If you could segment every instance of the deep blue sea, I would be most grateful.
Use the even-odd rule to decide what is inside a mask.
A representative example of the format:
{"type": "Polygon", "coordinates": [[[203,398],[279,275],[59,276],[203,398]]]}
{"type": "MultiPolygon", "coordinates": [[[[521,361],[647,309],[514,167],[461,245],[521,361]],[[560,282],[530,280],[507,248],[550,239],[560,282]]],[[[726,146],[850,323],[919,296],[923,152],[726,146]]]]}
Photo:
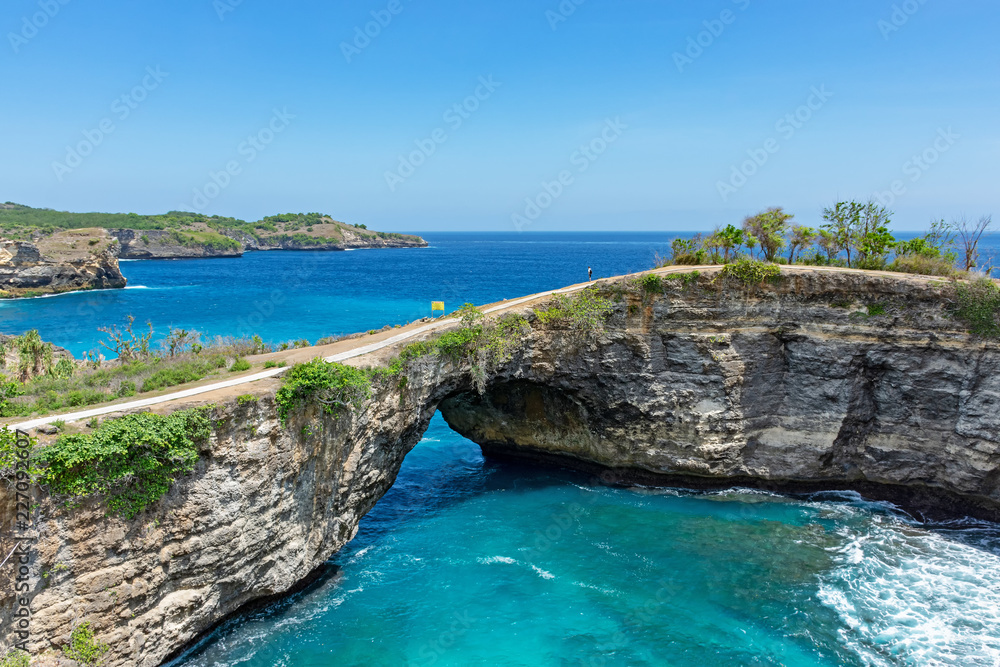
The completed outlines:
{"type": "MultiPolygon", "coordinates": [[[[731,665],[899,667],[921,665],[1000,667],[1000,526],[965,519],[939,525],[919,524],[895,508],[844,491],[793,498],[740,489],[712,493],[599,486],[588,475],[484,460],[476,445],[458,436],[437,416],[424,438],[406,460],[396,485],[363,522],[357,539],[331,558],[329,573],[308,590],[221,627],[173,665],[177,667],[307,667],[389,665],[727,666],[731,665]]],[[[16,333],[38,327],[43,337],[79,354],[96,346],[98,326],[118,322],[129,313],[163,331],[170,325],[216,334],[256,333],[273,342],[373,329],[430,315],[431,300],[445,300],[449,310],[466,302],[484,303],[583,281],[590,265],[596,278],[649,268],[676,234],[427,234],[430,249],[328,253],[251,253],[240,259],[131,262],[122,264],[131,288],[0,303],[0,332],[16,333]]]]}

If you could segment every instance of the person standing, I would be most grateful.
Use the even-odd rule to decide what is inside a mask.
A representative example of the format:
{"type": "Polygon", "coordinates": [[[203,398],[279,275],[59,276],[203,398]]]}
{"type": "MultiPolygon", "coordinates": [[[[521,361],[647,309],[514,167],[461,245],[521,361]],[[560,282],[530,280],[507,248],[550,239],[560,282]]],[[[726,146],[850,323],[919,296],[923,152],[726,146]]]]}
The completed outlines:
{"type": "Polygon", "coordinates": [[[588,267],[588,282],[591,282],[592,280],[592,268],[590,267],[588,267]]]}

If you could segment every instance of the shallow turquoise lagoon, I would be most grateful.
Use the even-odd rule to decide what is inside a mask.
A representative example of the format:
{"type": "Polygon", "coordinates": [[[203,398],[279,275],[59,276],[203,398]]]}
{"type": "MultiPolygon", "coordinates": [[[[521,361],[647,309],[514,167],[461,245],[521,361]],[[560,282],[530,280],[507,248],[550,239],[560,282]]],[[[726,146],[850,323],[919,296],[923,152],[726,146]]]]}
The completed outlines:
{"type": "Polygon", "coordinates": [[[1000,659],[1000,533],[997,526],[969,521],[921,527],[890,505],[868,502],[849,492],[793,498],[740,489],[709,493],[600,486],[587,475],[485,461],[476,445],[453,433],[438,416],[423,440],[407,458],[396,485],[363,522],[358,538],[331,560],[330,574],[310,590],[222,627],[177,662],[173,667],[245,666],[481,665],[642,666],[770,665],[801,666],[964,665],[994,667],[1000,659]]]}

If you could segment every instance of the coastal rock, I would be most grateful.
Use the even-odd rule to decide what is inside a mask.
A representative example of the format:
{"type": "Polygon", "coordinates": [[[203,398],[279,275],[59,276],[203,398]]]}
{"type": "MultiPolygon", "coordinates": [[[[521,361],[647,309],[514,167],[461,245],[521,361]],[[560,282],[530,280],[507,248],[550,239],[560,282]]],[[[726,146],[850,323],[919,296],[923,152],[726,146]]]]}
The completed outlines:
{"type": "Polygon", "coordinates": [[[209,238],[203,233],[199,236],[178,231],[118,229],[113,229],[108,232],[120,241],[122,247],[121,259],[181,259],[219,257],[240,257],[243,253],[243,246],[225,236],[214,234],[209,238]]]}
{"type": "Polygon", "coordinates": [[[0,291],[7,296],[20,296],[86,289],[104,289],[125,287],[126,281],[119,268],[120,244],[104,229],[84,229],[63,231],[40,239],[36,242],[0,240],[0,291]]]}
{"type": "MultiPolygon", "coordinates": [[[[393,484],[404,457],[419,440],[437,408],[454,428],[482,445],[487,454],[584,468],[609,481],[717,486],[735,484],[794,490],[853,489],[916,509],[1000,518],[1000,348],[969,336],[950,313],[948,284],[939,281],[845,273],[817,273],[786,277],[778,284],[746,288],[705,272],[692,285],[672,280],[656,295],[620,285],[606,290],[614,308],[603,331],[588,336],[565,323],[544,325],[535,319],[515,356],[487,377],[482,395],[476,390],[472,366],[432,354],[412,360],[405,386],[395,380],[380,382],[362,409],[337,416],[326,414],[319,403],[302,406],[282,426],[274,399],[277,381],[254,383],[257,401],[231,400],[213,408],[214,432],[194,473],[176,483],[163,499],[133,521],[107,516],[97,499],[71,509],[37,490],[37,536],[29,563],[33,615],[30,646],[35,653],[64,645],[76,624],[88,621],[110,648],[106,667],[154,667],[244,605],[285,593],[304,581],[356,534],[361,519],[393,484]]],[[[9,552],[15,512],[14,490],[0,484],[0,551],[9,552]]],[[[9,619],[15,607],[10,563],[0,573],[8,582],[0,591],[0,614],[9,619]]]]}

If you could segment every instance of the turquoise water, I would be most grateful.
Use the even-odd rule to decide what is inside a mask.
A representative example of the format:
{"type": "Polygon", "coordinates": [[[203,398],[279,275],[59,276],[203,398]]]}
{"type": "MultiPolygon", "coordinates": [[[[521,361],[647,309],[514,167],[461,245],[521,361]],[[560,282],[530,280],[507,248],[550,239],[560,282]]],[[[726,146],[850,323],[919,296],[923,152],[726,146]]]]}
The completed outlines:
{"type": "Polygon", "coordinates": [[[919,526],[889,505],[867,502],[851,493],[833,493],[795,499],[746,490],[699,494],[679,490],[604,488],[585,475],[484,461],[477,446],[454,433],[437,416],[421,444],[407,458],[396,485],[363,522],[358,537],[330,561],[337,569],[311,590],[225,626],[176,663],[188,667],[230,666],[495,665],[635,666],[782,665],[789,667],[851,665],[996,665],[1000,657],[1000,533],[997,526],[969,521],[934,527],[919,526]]]}
{"type": "MultiPolygon", "coordinates": [[[[330,573],[310,589],[219,629],[174,665],[241,667],[364,665],[546,665],[577,666],[852,665],[861,666],[962,665],[1000,667],[1000,526],[969,521],[920,526],[895,509],[845,492],[793,498],[736,489],[717,493],[601,487],[584,475],[484,461],[477,447],[451,431],[438,416],[423,441],[407,458],[397,484],[363,522],[358,537],[330,561],[330,573]]],[[[124,262],[131,289],[0,302],[0,333],[19,333],[30,328],[78,354],[97,346],[98,327],[120,321],[128,313],[152,322],[161,335],[169,324],[218,335],[258,333],[271,342],[361,331],[429,316],[430,300],[444,299],[450,309],[466,301],[484,303],[584,281],[588,264],[598,277],[646,269],[665,251],[673,234],[427,234],[431,249],[334,253],[251,253],[240,259],[124,262]]]]}

